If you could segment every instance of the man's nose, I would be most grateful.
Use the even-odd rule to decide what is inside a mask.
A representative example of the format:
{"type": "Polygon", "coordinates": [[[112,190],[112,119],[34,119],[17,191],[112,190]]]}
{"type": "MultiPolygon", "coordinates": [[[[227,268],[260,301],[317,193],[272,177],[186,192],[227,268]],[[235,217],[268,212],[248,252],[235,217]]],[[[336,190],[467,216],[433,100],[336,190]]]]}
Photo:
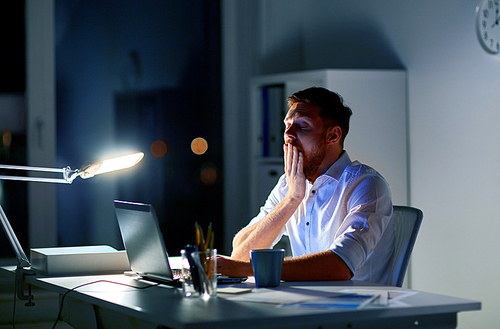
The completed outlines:
{"type": "Polygon", "coordinates": [[[295,133],[293,131],[290,126],[290,128],[287,128],[284,133],[284,139],[285,143],[293,143],[295,141],[296,137],[295,133]]]}

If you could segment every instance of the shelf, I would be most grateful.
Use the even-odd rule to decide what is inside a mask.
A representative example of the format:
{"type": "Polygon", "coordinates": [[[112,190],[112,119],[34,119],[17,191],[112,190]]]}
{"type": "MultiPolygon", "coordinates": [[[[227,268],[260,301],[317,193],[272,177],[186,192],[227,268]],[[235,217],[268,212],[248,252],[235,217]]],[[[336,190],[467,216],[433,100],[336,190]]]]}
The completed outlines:
{"type": "Polygon", "coordinates": [[[391,186],[394,204],[407,204],[407,180],[406,85],[406,72],[401,70],[326,69],[260,76],[252,78],[250,82],[251,104],[251,150],[252,154],[250,183],[251,209],[258,209],[265,201],[280,175],[278,171],[283,171],[283,159],[282,152],[284,126],[283,121],[287,109],[286,98],[295,92],[311,86],[324,87],[341,95],[345,104],[353,110],[349,133],[346,138],[345,147],[351,159],[369,165],[381,173],[391,186]]]}

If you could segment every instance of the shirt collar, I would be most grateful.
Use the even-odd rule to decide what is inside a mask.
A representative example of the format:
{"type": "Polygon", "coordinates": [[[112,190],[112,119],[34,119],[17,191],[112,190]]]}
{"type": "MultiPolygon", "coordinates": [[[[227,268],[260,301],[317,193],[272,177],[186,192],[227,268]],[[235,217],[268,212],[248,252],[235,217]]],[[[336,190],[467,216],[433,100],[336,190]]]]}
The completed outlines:
{"type": "Polygon", "coordinates": [[[346,167],[351,164],[351,160],[347,153],[347,151],[343,151],[343,152],[339,158],[335,161],[327,171],[325,175],[329,176],[337,180],[337,182],[340,178],[346,167]]]}

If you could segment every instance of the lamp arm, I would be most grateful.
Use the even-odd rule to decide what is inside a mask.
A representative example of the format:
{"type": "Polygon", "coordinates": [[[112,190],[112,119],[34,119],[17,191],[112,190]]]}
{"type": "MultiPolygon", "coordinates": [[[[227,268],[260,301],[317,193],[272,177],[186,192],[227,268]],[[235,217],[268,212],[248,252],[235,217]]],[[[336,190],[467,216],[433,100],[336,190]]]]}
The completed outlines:
{"type": "Polygon", "coordinates": [[[71,184],[75,178],[76,178],[81,175],[81,173],[78,169],[74,170],[72,170],[69,166],[62,169],[64,170],[63,175],[63,176],[66,183],[71,184]]]}
{"type": "Polygon", "coordinates": [[[22,268],[25,267],[30,267],[31,265],[20,244],[17,238],[3,209],[0,204],[0,223],[4,230],[6,234],[8,239],[12,246],[16,255],[18,262],[18,267],[22,268]]]}
{"type": "Polygon", "coordinates": [[[26,181],[37,182],[56,183],[60,183],[71,184],[74,179],[78,176],[78,170],[73,170],[69,167],[61,168],[63,169],[55,168],[36,167],[26,166],[4,165],[0,164],[0,169],[21,170],[28,171],[47,172],[58,173],[62,173],[63,178],[48,178],[42,177],[24,176],[20,176],[0,175],[0,180],[7,180],[26,181]]]}
{"type": "Polygon", "coordinates": [[[1,206],[0,207],[0,223],[4,230],[14,250],[18,262],[16,270],[16,293],[19,299],[24,300],[28,300],[27,306],[33,306],[34,304],[32,301],[34,297],[31,293],[31,286],[29,286],[29,291],[27,295],[24,292],[24,275],[31,275],[35,274],[32,270],[28,269],[31,265],[20,244],[8,220],[6,215],[1,206]]]}

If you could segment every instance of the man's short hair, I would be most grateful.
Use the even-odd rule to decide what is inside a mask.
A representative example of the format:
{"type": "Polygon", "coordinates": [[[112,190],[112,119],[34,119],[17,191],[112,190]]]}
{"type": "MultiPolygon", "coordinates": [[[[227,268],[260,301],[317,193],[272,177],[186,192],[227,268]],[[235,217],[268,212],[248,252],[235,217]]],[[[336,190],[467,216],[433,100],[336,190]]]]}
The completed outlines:
{"type": "Polygon", "coordinates": [[[311,87],[297,92],[288,97],[287,101],[290,108],[294,103],[303,102],[319,106],[321,109],[320,115],[323,120],[325,129],[337,125],[342,129],[342,141],[344,140],[349,130],[349,122],[352,112],[350,108],[344,105],[342,97],[338,94],[327,89],[319,87],[311,87]]]}

